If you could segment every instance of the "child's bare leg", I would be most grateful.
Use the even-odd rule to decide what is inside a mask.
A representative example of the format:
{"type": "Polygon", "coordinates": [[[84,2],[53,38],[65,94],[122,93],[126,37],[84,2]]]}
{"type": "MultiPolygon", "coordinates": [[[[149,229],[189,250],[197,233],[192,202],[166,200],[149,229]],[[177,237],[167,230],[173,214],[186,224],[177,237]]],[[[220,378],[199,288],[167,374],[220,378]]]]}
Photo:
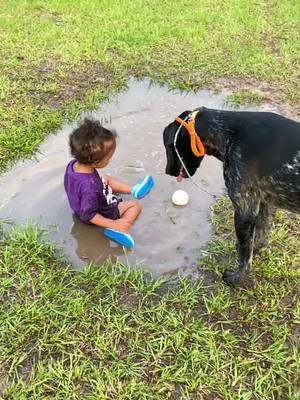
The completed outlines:
{"type": "Polygon", "coordinates": [[[139,215],[141,211],[141,207],[140,206],[137,202],[133,201],[126,201],[119,203],[118,208],[119,208],[120,216],[121,218],[127,220],[131,227],[131,225],[132,225],[139,215]]]}

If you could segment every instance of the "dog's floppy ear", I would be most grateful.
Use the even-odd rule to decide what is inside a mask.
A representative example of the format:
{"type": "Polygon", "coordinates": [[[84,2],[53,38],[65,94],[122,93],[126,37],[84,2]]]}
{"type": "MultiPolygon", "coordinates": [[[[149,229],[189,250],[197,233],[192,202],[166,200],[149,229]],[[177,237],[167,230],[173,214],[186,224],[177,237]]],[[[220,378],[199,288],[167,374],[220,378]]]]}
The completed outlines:
{"type": "Polygon", "coordinates": [[[183,120],[192,112],[190,111],[186,111],[182,112],[179,116],[179,118],[181,118],[183,120]]]}
{"type": "Polygon", "coordinates": [[[201,112],[207,109],[206,107],[202,106],[200,107],[198,107],[193,110],[193,111],[189,110],[189,111],[187,110],[183,112],[179,115],[179,118],[184,119],[191,113],[194,111],[197,111],[201,112]]]}
{"type": "MultiPolygon", "coordinates": [[[[174,115],[174,120],[165,128],[163,132],[164,144],[167,148],[168,145],[173,145],[176,132],[180,124],[180,123],[175,120],[176,115],[175,117],[174,115]]],[[[183,120],[189,115],[190,111],[183,111],[179,116],[179,118],[183,119],[183,120]]]]}
{"type": "MultiPolygon", "coordinates": [[[[179,118],[184,119],[191,113],[193,112],[190,109],[189,111],[187,110],[183,112],[179,115],[179,118]]],[[[197,111],[201,112],[207,109],[206,107],[202,106],[200,107],[198,107],[193,110],[193,111],[197,111]]]]}
{"type": "Polygon", "coordinates": [[[201,112],[208,109],[206,108],[208,107],[202,106],[201,106],[196,108],[195,107],[194,111],[198,111],[201,112]]]}

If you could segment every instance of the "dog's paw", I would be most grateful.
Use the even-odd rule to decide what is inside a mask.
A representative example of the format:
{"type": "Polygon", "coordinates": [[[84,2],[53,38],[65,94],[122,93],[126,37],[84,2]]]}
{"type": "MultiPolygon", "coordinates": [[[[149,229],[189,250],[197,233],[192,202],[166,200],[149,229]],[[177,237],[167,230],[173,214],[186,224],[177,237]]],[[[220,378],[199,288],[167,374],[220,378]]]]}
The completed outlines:
{"type": "Polygon", "coordinates": [[[237,270],[225,270],[223,274],[223,280],[226,284],[231,285],[238,285],[242,283],[244,279],[244,274],[237,270]]]}

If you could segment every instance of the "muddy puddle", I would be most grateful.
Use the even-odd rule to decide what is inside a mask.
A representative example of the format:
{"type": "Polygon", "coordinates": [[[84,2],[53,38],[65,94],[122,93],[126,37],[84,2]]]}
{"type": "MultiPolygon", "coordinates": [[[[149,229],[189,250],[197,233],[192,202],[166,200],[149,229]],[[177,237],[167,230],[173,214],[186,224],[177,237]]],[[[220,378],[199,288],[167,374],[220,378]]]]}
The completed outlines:
{"type": "MultiPolygon", "coordinates": [[[[117,150],[111,163],[104,171],[132,185],[147,174],[153,175],[156,185],[151,195],[140,201],[143,209],[139,219],[133,227],[131,233],[136,242],[135,248],[125,254],[122,248],[104,237],[100,228],[83,224],[71,214],[63,186],[63,178],[65,167],[70,158],[68,146],[68,137],[74,125],[67,125],[49,137],[41,146],[34,159],[19,163],[10,171],[0,177],[0,219],[10,223],[20,223],[33,222],[42,227],[49,227],[49,237],[57,242],[74,269],[80,269],[88,262],[101,263],[109,257],[118,257],[124,264],[149,270],[154,276],[177,270],[178,268],[195,264],[212,233],[209,221],[210,207],[215,200],[188,181],[177,183],[176,179],[165,175],[165,155],[162,139],[162,130],[178,114],[185,110],[192,109],[201,105],[214,108],[224,108],[225,94],[215,94],[209,91],[202,91],[194,94],[168,90],[166,86],[155,85],[146,80],[142,81],[130,80],[126,90],[100,106],[98,110],[84,115],[92,115],[98,118],[108,127],[116,129],[120,138],[117,150]],[[179,208],[172,205],[171,200],[172,193],[178,189],[185,189],[191,198],[187,207],[179,208]]],[[[224,190],[221,163],[214,158],[206,157],[195,177],[196,182],[213,195],[220,195],[224,190]]]]}

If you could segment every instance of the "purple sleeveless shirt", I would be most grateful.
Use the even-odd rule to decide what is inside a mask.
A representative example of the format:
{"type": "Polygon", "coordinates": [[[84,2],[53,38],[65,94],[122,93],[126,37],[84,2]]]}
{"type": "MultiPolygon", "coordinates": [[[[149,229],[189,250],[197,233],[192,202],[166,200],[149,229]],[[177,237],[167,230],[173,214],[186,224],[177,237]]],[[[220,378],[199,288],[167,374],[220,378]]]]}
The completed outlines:
{"type": "Polygon", "coordinates": [[[107,218],[114,220],[120,218],[118,207],[118,203],[121,201],[113,194],[110,186],[106,184],[96,171],[93,173],[79,173],[74,171],[73,167],[76,160],[71,160],[67,166],[64,177],[64,186],[69,202],[71,208],[74,212],[82,221],[87,223],[98,213],[107,218]]]}

